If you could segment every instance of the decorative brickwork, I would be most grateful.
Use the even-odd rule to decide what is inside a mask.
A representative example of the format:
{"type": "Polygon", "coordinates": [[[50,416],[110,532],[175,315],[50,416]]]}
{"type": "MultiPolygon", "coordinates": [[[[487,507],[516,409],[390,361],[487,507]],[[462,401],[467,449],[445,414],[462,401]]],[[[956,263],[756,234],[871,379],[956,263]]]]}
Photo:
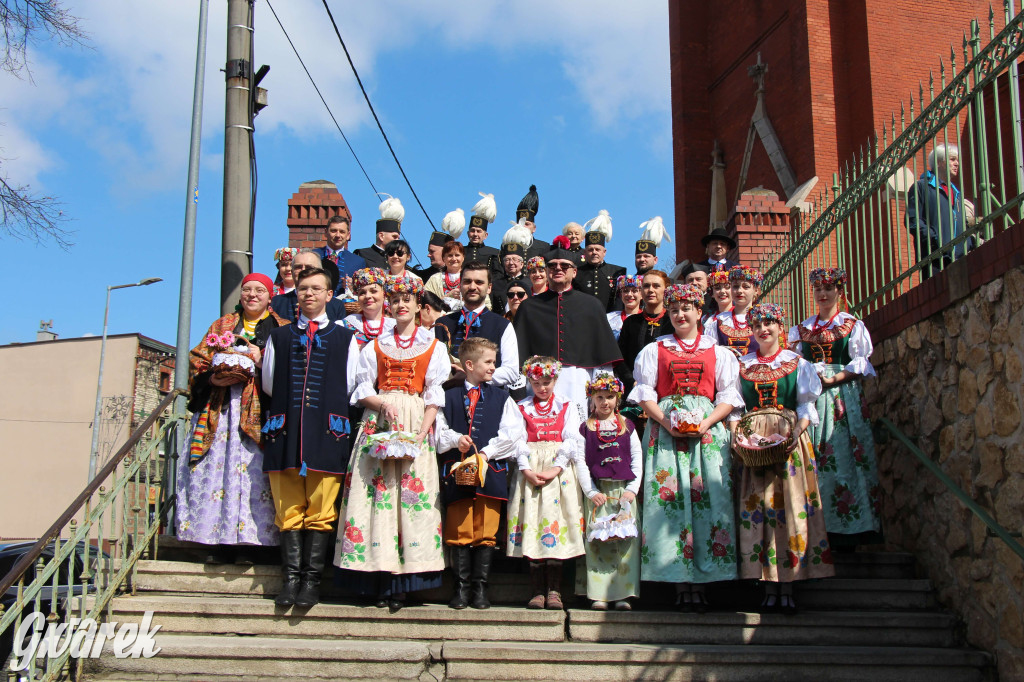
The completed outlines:
{"type": "Polygon", "coordinates": [[[790,210],[775,191],[759,188],[743,192],[726,226],[729,233],[737,242],[737,248],[731,255],[742,264],[762,268],[767,268],[771,264],[763,261],[771,253],[777,253],[780,236],[790,231],[790,210]]]}
{"type": "Polygon", "coordinates": [[[301,184],[298,190],[288,201],[288,211],[287,224],[289,232],[288,247],[301,248],[314,248],[324,245],[323,230],[330,218],[337,215],[346,215],[351,221],[351,214],[343,197],[334,183],[324,180],[317,180],[301,184]]]}

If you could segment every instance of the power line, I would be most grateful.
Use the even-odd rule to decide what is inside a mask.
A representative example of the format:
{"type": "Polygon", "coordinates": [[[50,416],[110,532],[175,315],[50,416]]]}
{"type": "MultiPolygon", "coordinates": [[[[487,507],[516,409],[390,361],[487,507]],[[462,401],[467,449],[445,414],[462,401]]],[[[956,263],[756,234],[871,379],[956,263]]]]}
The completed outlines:
{"type": "Polygon", "coordinates": [[[341,35],[340,31],[326,0],[322,0],[335,32],[367,104],[394,160],[414,197],[432,229],[437,230],[411,184],[398,158],[369,99],[368,94],[362,83],[353,61],[341,35]]]}
{"type": "Polygon", "coordinates": [[[293,42],[269,0],[267,0],[267,4],[271,11],[274,17],[289,43],[293,51],[322,102],[352,155],[367,181],[370,185],[374,193],[378,194],[377,190],[349,141],[340,126],[331,109],[322,94],[296,48],[293,42]]]}

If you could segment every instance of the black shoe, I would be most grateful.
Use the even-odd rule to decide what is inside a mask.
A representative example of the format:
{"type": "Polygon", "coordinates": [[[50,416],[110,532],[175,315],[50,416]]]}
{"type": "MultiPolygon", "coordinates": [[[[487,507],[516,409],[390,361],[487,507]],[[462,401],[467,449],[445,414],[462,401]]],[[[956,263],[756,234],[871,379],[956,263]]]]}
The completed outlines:
{"type": "Polygon", "coordinates": [[[397,613],[405,604],[404,600],[395,598],[390,598],[387,603],[388,607],[390,613],[397,613]]]}
{"type": "Polygon", "coordinates": [[[311,607],[319,603],[320,582],[331,534],[331,531],[312,531],[306,530],[304,534],[304,541],[302,557],[302,572],[301,587],[295,600],[295,605],[304,608],[311,607]]]}
{"type": "Polygon", "coordinates": [[[301,576],[301,568],[303,545],[302,531],[287,531],[280,533],[280,540],[282,568],[282,589],[274,602],[279,606],[290,606],[294,604],[300,588],[301,576]]]}
{"type": "Polygon", "coordinates": [[[471,575],[472,591],[470,602],[471,607],[477,609],[487,609],[491,607],[487,595],[487,586],[494,548],[485,546],[479,546],[472,549],[472,571],[471,575]]]}
{"type": "Polygon", "coordinates": [[[376,599],[374,603],[375,607],[383,609],[388,607],[389,602],[388,598],[382,596],[376,599]]]}
{"type": "Polygon", "coordinates": [[[471,548],[467,546],[451,546],[451,566],[455,580],[453,596],[449,603],[449,608],[460,610],[469,606],[470,588],[470,583],[472,568],[472,557],[471,548]]]}
{"type": "Polygon", "coordinates": [[[791,595],[781,595],[778,610],[785,615],[795,615],[798,611],[796,604],[791,595]]]}

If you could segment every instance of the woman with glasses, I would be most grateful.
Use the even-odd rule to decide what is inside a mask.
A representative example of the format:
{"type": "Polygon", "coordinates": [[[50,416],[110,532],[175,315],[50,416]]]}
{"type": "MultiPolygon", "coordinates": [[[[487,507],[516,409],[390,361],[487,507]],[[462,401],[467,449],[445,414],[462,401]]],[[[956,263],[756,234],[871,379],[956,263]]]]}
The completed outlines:
{"type": "Polygon", "coordinates": [[[526,269],[530,284],[529,295],[536,295],[542,293],[547,290],[547,268],[543,257],[538,256],[529,259],[526,265],[526,269]]]}
{"type": "Polygon", "coordinates": [[[259,386],[262,351],[271,330],[290,323],[271,310],[269,306],[273,284],[269,277],[254,272],[243,279],[239,304],[235,311],[216,320],[198,345],[190,353],[190,401],[187,408],[193,413],[188,455],[179,459],[177,481],[178,539],[209,545],[208,563],[252,563],[251,558],[235,547],[254,546],[276,546],[280,540],[274,523],[275,511],[268,478],[264,472],[261,445],[262,410],[259,386]],[[231,362],[253,368],[249,378],[225,377],[214,371],[214,364],[226,364],[231,362]]]}
{"type": "Polygon", "coordinates": [[[411,249],[408,243],[403,239],[399,238],[390,242],[385,246],[384,251],[390,275],[394,277],[403,277],[407,272],[418,279],[419,277],[406,268],[411,258],[411,249]]]}
{"type": "Polygon", "coordinates": [[[507,302],[504,317],[511,322],[515,319],[515,316],[521,304],[529,295],[527,288],[529,286],[521,279],[516,279],[508,283],[505,297],[507,302]]]}

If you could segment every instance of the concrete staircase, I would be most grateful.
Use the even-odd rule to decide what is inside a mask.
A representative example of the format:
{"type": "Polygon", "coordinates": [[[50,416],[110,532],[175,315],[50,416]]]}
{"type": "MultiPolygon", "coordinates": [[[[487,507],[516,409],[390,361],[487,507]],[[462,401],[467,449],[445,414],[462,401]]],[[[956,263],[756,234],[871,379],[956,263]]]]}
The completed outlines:
{"type": "Polygon", "coordinates": [[[394,614],[373,607],[345,605],[327,577],[324,592],[327,601],[306,611],[278,609],[270,598],[281,585],[277,566],[214,566],[178,561],[141,562],[135,581],[136,595],[115,598],[111,620],[139,623],[146,611],[154,611],[153,624],[163,626],[155,638],[162,651],[151,660],[116,659],[111,653],[85,663],[85,680],[205,680],[228,681],[376,679],[459,680],[719,680],[810,680],[977,681],[994,679],[990,655],[964,648],[958,621],[936,607],[930,582],[915,578],[911,556],[891,553],[837,554],[837,578],[799,585],[796,595],[801,611],[795,616],[746,612],[760,601],[756,587],[747,583],[721,584],[708,591],[719,608],[706,614],[683,614],[667,608],[673,601],[672,586],[644,585],[644,598],[633,612],[593,612],[582,603],[564,612],[526,610],[520,606],[528,598],[525,574],[499,571],[492,581],[492,610],[456,612],[433,602],[447,601],[448,586],[425,596],[427,605],[407,607],[394,614]]]}

